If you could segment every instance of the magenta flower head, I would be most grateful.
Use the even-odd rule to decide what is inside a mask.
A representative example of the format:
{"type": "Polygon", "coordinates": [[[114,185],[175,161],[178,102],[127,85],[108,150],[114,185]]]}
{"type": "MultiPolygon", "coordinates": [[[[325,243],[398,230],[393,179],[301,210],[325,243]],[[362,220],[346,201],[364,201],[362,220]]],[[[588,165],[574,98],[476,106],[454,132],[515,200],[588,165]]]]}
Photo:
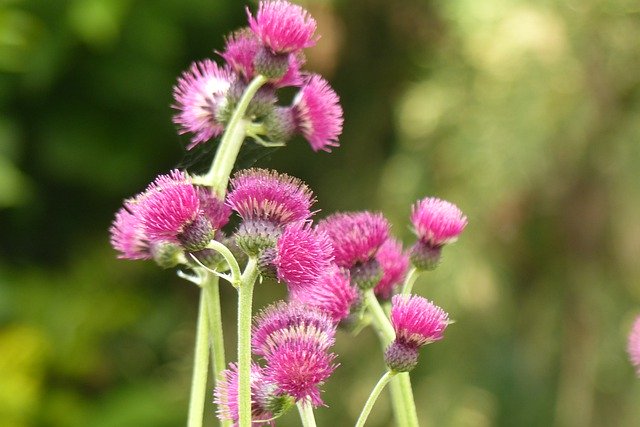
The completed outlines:
{"type": "MultiPolygon", "coordinates": [[[[251,395],[251,417],[253,426],[274,425],[272,419],[276,418],[295,404],[293,397],[277,393],[276,386],[265,379],[264,369],[256,364],[252,364],[250,373],[251,395]]],[[[217,415],[220,420],[232,420],[236,426],[239,418],[238,402],[239,376],[236,364],[230,364],[228,369],[221,372],[214,393],[214,402],[218,406],[217,415]]]]}
{"type": "Polygon", "coordinates": [[[238,172],[231,181],[231,190],[227,197],[227,204],[240,215],[243,220],[236,234],[236,242],[248,255],[257,256],[265,249],[274,247],[283,227],[290,223],[307,220],[311,215],[310,209],[315,200],[310,189],[299,179],[273,171],[262,169],[246,169],[238,172]]]}
{"type": "Polygon", "coordinates": [[[337,323],[349,316],[351,306],[358,297],[358,292],[350,283],[349,272],[340,270],[337,266],[333,266],[325,271],[314,284],[290,290],[290,298],[305,305],[317,308],[325,312],[337,323]]]}
{"type": "Polygon", "coordinates": [[[281,301],[273,304],[261,311],[254,319],[254,325],[252,333],[252,344],[253,352],[258,355],[265,356],[271,353],[274,348],[274,337],[281,336],[283,331],[292,329],[315,331],[325,336],[327,340],[331,341],[335,333],[335,325],[330,316],[326,313],[320,310],[294,301],[286,303],[281,301]]]}
{"type": "Polygon", "coordinates": [[[227,93],[235,78],[234,74],[225,68],[221,68],[213,61],[207,59],[192,64],[189,70],[185,71],[178,80],[173,92],[175,101],[173,106],[178,112],[173,118],[174,123],[178,125],[180,134],[188,133],[192,134],[191,141],[187,148],[190,149],[201,143],[221,134],[224,129],[224,125],[217,120],[217,111],[225,106],[227,93]]]}
{"type": "Polygon", "coordinates": [[[274,53],[278,54],[294,52],[315,45],[316,41],[314,35],[317,25],[315,20],[301,7],[282,0],[261,1],[255,17],[247,10],[249,25],[251,29],[261,42],[274,53]]]}
{"type": "Polygon", "coordinates": [[[189,251],[195,251],[203,249],[213,237],[214,230],[201,208],[199,193],[189,176],[182,172],[175,170],[167,175],[160,175],[147,189],[141,197],[139,212],[146,235],[151,242],[160,241],[165,241],[179,244],[189,251]]]}
{"type": "Polygon", "coordinates": [[[382,271],[375,257],[378,250],[388,237],[389,229],[389,224],[382,214],[363,211],[365,212],[341,213],[333,214],[318,223],[317,229],[327,233],[331,239],[334,250],[334,261],[340,267],[350,270],[352,281],[362,289],[368,289],[376,285],[382,277],[382,271]]]}
{"type": "Polygon", "coordinates": [[[150,246],[145,234],[141,219],[138,214],[138,208],[136,199],[125,201],[124,206],[117,212],[110,230],[110,239],[112,247],[119,252],[118,258],[135,260],[138,259],[151,259],[152,255],[150,246]]]}
{"type": "Polygon", "coordinates": [[[449,323],[448,315],[444,310],[422,297],[415,295],[395,295],[392,299],[391,322],[396,334],[396,340],[386,349],[385,360],[390,368],[398,372],[407,372],[417,365],[418,349],[425,345],[442,339],[444,331],[449,323]]]}
{"type": "MultiPolygon", "coordinates": [[[[249,28],[243,28],[233,33],[226,38],[225,50],[220,54],[231,68],[242,77],[245,82],[252,80],[256,75],[254,63],[262,48],[262,43],[253,33],[249,28]]],[[[301,54],[292,54],[285,57],[287,67],[283,76],[269,82],[277,88],[292,86],[300,86],[303,82],[300,70],[304,62],[304,56],[301,54]]]]}
{"type": "Polygon", "coordinates": [[[411,221],[418,241],[411,250],[411,261],[418,269],[429,270],[436,268],[440,260],[441,250],[444,245],[455,242],[467,224],[467,219],[458,207],[451,203],[440,199],[427,197],[417,202],[412,208],[411,221]]]}
{"type": "Polygon", "coordinates": [[[636,371],[636,373],[640,378],[640,316],[637,316],[633,323],[631,331],[629,335],[628,340],[627,351],[631,362],[636,371]]]}
{"type": "Polygon", "coordinates": [[[323,404],[319,388],[333,372],[337,366],[334,362],[335,354],[329,353],[316,344],[313,340],[293,340],[286,341],[266,357],[267,365],[265,369],[265,376],[278,386],[278,390],[294,397],[296,401],[310,401],[312,405],[319,406],[323,404]]]}
{"type": "Polygon", "coordinates": [[[343,111],[337,94],[323,78],[318,75],[312,75],[298,93],[295,98],[292,106],[298,131],[305,137],[314,151],[331,151],[331,147],[338,147],[338,138],[342,132],[343,120],[343,111]]]}
{"type": "Polygon", "coordinates": [[[333,260],[333,249],[329,238],[326,233],[314,229],[309,222],[297,222],[286,226],[282,234],[277,241],[273,263],[277,273],[277,280],[286,283],[290,291],[308,287],[315,283],[324,272],[329,269],[333,260]]]}
{"type": "Polygon", "coordinates": [[[384,299],[390,298],[396,287],[402,283],[405,277],[409,263],[409,257],[403,250],[401,242],[389,237],[381,246],[376,254],[376,258],[383,272],[382,278],[374,289],[376,295],[384,299]]]}

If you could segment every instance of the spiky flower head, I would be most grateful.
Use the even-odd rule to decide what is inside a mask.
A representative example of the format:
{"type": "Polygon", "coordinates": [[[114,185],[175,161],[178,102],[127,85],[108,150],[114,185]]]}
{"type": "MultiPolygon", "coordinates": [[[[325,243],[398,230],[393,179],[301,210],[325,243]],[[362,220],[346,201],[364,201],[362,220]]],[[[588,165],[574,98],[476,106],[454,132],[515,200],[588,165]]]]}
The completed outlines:
{"type": "Polygon", "coordinates": [[[315,20],[301,7],[282,0],[260,1],[255,18],[247,8],[249,27],[265,46],[275,53],[287,53],[297,51],[315,45],[316,41],[314,35],[317,25],[315,20]]]}
{"type": "MultiPolygon", "coordinates": [[[[266,380],[263,368],[256,364],[252,364],[250,369],[251,403],[251,414],[252,426],[273,425],[272,419],[288,409],[293,403],[289,397],[275,392],[275,386],[266,380]]],[[[219,420],[232,420],[236,426],[239,418],[238,396],[239,386],[239,375],[237,365],[232,363],[229,368],[221,372],[214,391],[214,402],[218,407],[216,412],[219,420]]]]}
{"type": "Polygon", "coordinates": [[[388,238],[381,246],[376,254],[376,258],[383,272],[382,278],[374,289],[375,294],[380,297],[386,299],[390,298],[396,287],[402,283],[405,277],[409,263],[409,257],[403,250],[402,243],[393,238],[388,238]]]}
{"type": "Polygon", "coordinates": [[[335,266],[328,269],[317,280],[314,284],[290,290],[290,298],[294,301],[300,302],[308,306],[315,307],[329,314],[336,324],[349,316],[351,306],[358,297],[358,292],[350,283],[349,273],[335,266]]]}
{"type": "Polygon", "coordinates": [[[297,129],[308,141],[314,151],[331,151],[331,147],[339,146],[338,138],[342,132],[343,120],[343,111],[336,93],[325,79],[318,75],[312,75],[302,87],[294,99],[292,106],[296,120],[297,129]]]}
{"type": "Polygon", "coordinates": [[[243,220],[265,220],[283,226],[289,223],[308,219],[311,215],[310,209],[315,200],[311,191],[302,181],[297,178],[271,170],[254,168],[238,171],[231,181],[231,190],[227,197],[227,204],[240,215],[243,220]]]}
{"type": "Polygon", "coordinates": [[[224,200],[219,199],[212,191],[210,187],[202,186],[195,186],[200,204],[200,208],[211,225],[214,230],[219,230],[228,223],[231,213],[231,209],[225,204],[224,200]]]}
{"type": "Polygon", "coordinates": [[[337,366],[334,362],[335,354],[328,352],[312,340],[303,339],[301,340],[289,340],[278,346],[277,351],[273,351],[265,357],[266,362],[265,373],[266,378],[276,384],[281,392],[293,396],[297,401],[306,400],[310,401],[312,405],[319,406],[323,404],[319,388],[333,372],[337,366]]]}
{"type": "Polygon", "coordinates": [[[150,259],[152,256],[148,240],[146,237],[141,219],[138,213],[138,205],[134,198],[125,202],[122,208],[116,213],[115,218],[110,229],[110,242],[114,249],[119,252],[118,258],[135,260],[138,259],[150,259]]]}
{"type": "Polygon", "coordinates": [[[414,231],[422,243],[431,247],[439,247],[449,243],[455,242],[467,224],[467,218],[458,207],[451,203],[434,197],[427,197],[417,202],[412,208],[411,221],[413,225],[414,231]]]}
{"type": "Polygon", "coordinates": [[[448,314],[441,308],[435,305],[423,297],[416,295],[396,295],[392,297],[391,322],[396,334],[396,341],[409,346],[420,347],[429,343],[442,339],[444,331],[449,323],[448,314]]]}
{"type": "Polygon", "coordinates": [[[640,316],[637,316],[633,323],[631,331],[629,335],[628,340],[627,351],[631,362],[636,371],[636,373],[640,378],[640,316]]]}
{"type": "Polygon", "coordinates": [[[271,305],[264,309],[255,317],[252,335],[252,347],[255,354],[264,356],[273,352],[274,341],[274,337],[281,336],[282,332],[291,329],[306,330],[314,330],[321,334],[326,335],[326,339],[332,340],[335,333],[335,326],[330,316],[326,313],[322,311],[295,301],[289,302],[288,303],[280,301],[271,305]]]}
{"type": "Polygon", "coordinates": [[[213,236],[213,230],[200,207],[200,198],[188,175],[178,170],[173,170],[170,174],[158,176],[155,181],[151,184],[140,198],[140,215],[146,236],[151,242],[158,241],[165,241],[182,244],[187,250],[195,250],[202,249],[213,236]]]}
{"type": "Polygon", "coordinates": [[[235,78],[234,74],[228,69],[219,67],[214,61],[205,58],[205,60],[193,63],[189,69],[182,74],[173,90],[175,102],[173,107],[179,111],[173,118],[174,123],[178,125],[180,134],[188,133],[192,134],[191,142],[186,148],[191,149],[197,145],[221,134],[224,129],[223,124],[217,121],[217,111],[225,104],[228,91],[235,78]]]}
{"type": "Polygon", "coordinates": [[[326,233],[314,229],[309,222],[296,222],[286,226],[276,245],[276,252],[274,260],[278,280],[286,283],[290,290],[308,287],[317,281],[320,276],[330,267],[333,260],[333,249],[329,238],[326,233]]]}
{"type": "MultiPolygon", "coordinates": [[[[224,58],[228,65],[247,82],[254,78],[256,74],[254,63],[263,46],[261,42],[250,28],[243,28],[232,33],[226,39],[225,50],[219,54],[224,58]]],[[[270,81],[272,85],[278,88],[290,86],[300,86],[302,83],[302,78],[300,70],[304,63],[304,56],[300,53],[288,55],[287,60],[288,66],[286,72],[281,78],[270,81]]]]}
{"type": "Polygon", "coordinates": [[[382,214],[363,211],[364,212],[336,213],[319,222],[317,229],[326,232],[331,240],[334,251],[334,261],[340,267],[349,269],[358,263],[365,263],[374,257],[379,248],[388,237],[389,229],[389,224],[382,214]]]}

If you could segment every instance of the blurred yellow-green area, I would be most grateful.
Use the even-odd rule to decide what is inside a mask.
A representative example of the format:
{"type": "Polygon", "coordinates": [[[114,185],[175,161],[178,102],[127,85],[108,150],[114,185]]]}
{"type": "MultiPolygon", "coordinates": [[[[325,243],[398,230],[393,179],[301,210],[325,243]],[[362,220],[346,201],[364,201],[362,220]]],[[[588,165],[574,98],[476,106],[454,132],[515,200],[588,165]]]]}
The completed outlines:
{"type": "MultiPolygon", "coordinates": [[[[240,164],[274,168],[302,178],[316,191],[320,217],[336,210],[381,210],[392,220],[394,233],[410,246],[409,211],[414,200],[431,194],[454,202],[469,216],[469,225],[457,244],[445,248],[442,266],[420,278],[415,290],[445,308],[455,320],[444,340],[425,348],[412,375],[419,415],[424,426],[640,426],[640,384],[626,356],[626,337],[635,314],[640,313],[640,5],[637,0],[338,0],[304,2],[319,23],[320,42],[308,52],[308,68],[326,76],[341,96],[346,120],[340,148],[331,153],[314,153],[302,138],[277,151],[244,150],[240,164]]],[[[199,172],[212,153],[188,154],[171,121],[172,84],[191,61],[214,56],[223,46],[223,35],[245,24],[244,3],[234,0],[5,0],[0,3],[0,420],[2,427],[60,427],[179,426],[185,424],[193,353],[198,289],[150,263],[117,260],[108,240],[108,227],[122,200],[141,190],[158,174],[180,165],[199,172]]],[[[340,331],[336,347],[341,365],[324,387],[327,406],[315,411],[319,426],[351,426],[383,368],[375,335],[367,329],[355,337],[340,331]]],[[[235,291],[223,286],[222,295],[228,357],[234,354],[235,291]]],[[[257,287],[256,308],[283,297],[283,285],[267,282],[257,287]]],[[[389,398],[384,394],[372,413],[368,426],[392,426],[389,398]]],[[[300,425],[294,410],[277,425],[300,425]]],[[[207,406],[207,425],[216,425],[213,404],[207,406]]]]}

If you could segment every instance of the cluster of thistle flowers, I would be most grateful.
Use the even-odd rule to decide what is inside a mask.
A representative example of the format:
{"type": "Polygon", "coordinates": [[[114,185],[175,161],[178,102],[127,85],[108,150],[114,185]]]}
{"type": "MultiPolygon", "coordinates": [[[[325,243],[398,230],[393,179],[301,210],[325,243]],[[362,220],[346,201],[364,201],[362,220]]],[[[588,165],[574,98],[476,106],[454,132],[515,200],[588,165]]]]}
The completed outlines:
{"type": "MultiPolygon", "coordinates": [[[[255,424],[269,423],[296,403],[322,405],[320,388],[338,366],[331,350],[338,325],[357,332],[366,323],[367,295],[373,292],[381,301],[391,301],[390,321],[395,336],[385,353],[385,360],[391,372],[407,372],[417,365],[419,348],[442,338],[449,321],[447,313],[429,301],[407,291],[395,296],[406,277],[410,264],[417,270],[431,270],[438,265],[443,247],[455,241],[466,225],[466,218],[454,204],[435,198],[426,198],[415,203],[410,217],[417,240],[408,252],[390,233],[390,224],[381,213],[364,212],[336,213],[314,223],[312,207],[316,201],[310,189],[299,179],[270,170],[252,169],[238,171],[222,194],[208,180],[177,170],[157,177],[143,192],[125,201],[111,226],[111,243],[123,259],[153,259],[160,267],[212,272],[226,278],[238,280],[237,274],[225,275],[235,263],[244,264],[257,259],[259,273],[286,285],[289,298],[264,309],[254,320],[251,344],[252,354],[261,359],[250,367],[251,415],[255,424]],[[228,233],[223,230],[234,211],[241,220],[237,228],[228,233]]],[[[177,124],[181,133],[191,133],[190,149],[234,127],[229,122],[250,81],[261,75],[268,79],[250,103],[243,118],[245,133],[261,144],[282,143],[297,133],[305,137],[315,151],[333,148],[342,129],[342,112],[337,96],[322,77],[300,71],[305,59],[301,50],[314,44],[316,23],[301,7],[280,0],[261,2],[255,17],[249,14],[249,27],[231,34],[221,55],[227,64],[220,66],[210,60],[195,63],[180,77],[174,91],[177,124]],[[276,90],[287,85],[301,88],[290,107],[277,106],[276,90]]],[[[216,379],[215,399],[220,419],[239,421],[240,366],[232,363],[216,379]]]]}
{"type": "Polygon", "coordinates": [[[188,71],[182,74],[174,91],[175,107],[178,111],[173,120],[180,128],[180,133],[192,134],[189,149],[222,133],[249,82],[258,75],[268,78],[268,83],[261,88],[248,106],[247,115],[253,123],[247,133],[258,142],[266,145],[286,143],[294,134],[301,134],[306,138],[314,151],[325,150],[337,145],[337,139],[342,130],[342,111],[336,93],[321,75],[306,73],[302,70],[305,60],[303,49],[315,45],[316,21],[302,8],[284,1],[261,2],[255,18],[248,11],[249,27],[238,30],[227,37],[224,51],[219,53],[226,63],[222,66],[209,59],[193,63],[188,71]],[[291,86],[300,88],[290,107],[276,105],[278,89],[291,86]]]}

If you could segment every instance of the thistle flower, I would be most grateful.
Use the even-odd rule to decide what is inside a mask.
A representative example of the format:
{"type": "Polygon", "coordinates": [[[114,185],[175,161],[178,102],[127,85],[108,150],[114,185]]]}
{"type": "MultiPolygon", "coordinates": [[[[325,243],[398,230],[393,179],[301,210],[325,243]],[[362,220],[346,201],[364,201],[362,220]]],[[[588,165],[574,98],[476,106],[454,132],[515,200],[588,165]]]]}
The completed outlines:
{"type": "Polygon", "coordinates": [[[113,248],[119,252],[118,258],[135,260],[138,259],[151,259],[152,256],[148,240],[146,238],[142,222],[139,216],[135,200],[130,200],[125,202],[123,207],[117,213],[110,229],[110,241],[113,248]]]}
{"type": "Polygon", "coordinates": [[[349,316],[351,306],[359,296],[357,290],[351,286],[348,272],[342,271],[336,266],[326,270],[318,279],[314,284],[290,290],[290,298],[294,301],[300,302],[308,306],[315,307],[329,314],[336,324],[349,316]]]}
{"type": "Polygon", "coordinates": [[[380,247],[388,237],[389,224],[382,214],[363,211],[365,212],[341,213],[333,214],[318,223],[317,229],[326,232],[332,242],[335,263],[340,267],[349,269],[358,263],[364,263],[372,259],[380,247]]]}
{"type": "Polygon", "coordinates": [[[436,198],[427,197],[417,202],[412,209],[411,220],[416,234],[421,242],[431,247],[438,247],[446,244],[455,242],[467,224],[467,219],[459,208],[452,203],[436,198]]]}
{"type": "Polygon", "coordinates": [[[254,168],[239,171],[231,181],[231,190],[227,197],[227,204],[240,215],[243,220],[265,220],[280,226],[293,222],[306,220],[311,216],[310,207],[315,202],[311,190],[302,181],[297,178],[271,170],[254,168]]]}
{"type": "Polygon", "coordinates": [[[443,333],[449,322],[447,313],[424,298],[416,295],[395,295],[392,299],[391,322],[396,334],[396,338],[388,347],[385,352],[385,361],[391,370],[398,372],[407,372],[413,369],[417,364],[420,347],[443,338],[443,333]]]}
{"type": "Polygon", "coordinates": [[[315,283],[318,279],[331,265],[333,258],[331,242],[325,232],[314,230],[309,222],[297,222],[286,226],[276,245],[276,254],[273,262],[276,268],[278,280],[286,283],[290,290],[305,288],[315,283]]]}
{"type": "Polygon", "coordinates": [[[255,17],[247,10],[249,25],[253,32],[265,46],[275,53],[288,53],[315,45],[314,35],[316,28],[316,21],[301,7],[281,0],[261,1],[255,17]]]}
{"type": "MultiPolygon", "coordinates": [[[[243,28],[226,37],[225,50],[220,54],[231,68],[248,82],[256,76],[254,63],[258,54],[262,48],[262,43],[249,28],[243,28]]],[[[302,83],[302,76],[300,70],[304,63],[304,56],[301,53],[288,55],[287,60],[288,68],[282,77],[270,82],[274,87],[278,88],[292,86],[300,86],[302,83]]]]}
{"type": "Polygon", "coordinates": [[[640,316],[637,316],[632,326],[628,339],[627,351],[631,362],[636,371],[636,373],[640,378],[640,316]]]}
{"type": "Polygon", "coordinates": [[[292,107],[296,120],[298,130],[310,144],[314,151],[331,151],[331,147],[339,146],[338,138],[342,132],[343,120],[343,111],[340,105],[338,96],[330,86],[327,81],[318,75],[312,75],[298,93],[294,99],[292,107]]]}
{"type": "Polygon", "coordinates": [[[179,111],[173,118],[174,123],[180,126],[179,134],[192,133],[191,142],[186,148],[191,149],[200,143],[205,142],[223,132],[225,126],[216,119],[217,112],[226,102],[226,94],[235,78],[234,74],[227,69],[218,67],[216,63],[208,59],[198,62],[194,62],[189,69],[182,74],[173,90],[175,103],[172,107],[179,111]]]}
{"type": "Polygon", "coordinates": [[[443,334],[449,322],[447,313],[441,308],[435,305],[423,297],[416,295],[395,295],[392,299],[391,318],[391,322],[396,334],[396,340],[410,346],[420,347],[443,338],[443,334]]]}
{"type": "MultiPolygon", "coordinates": [[[[271,420],[294,404],[289,396],[275,395],[275,387],[265,379],[264,369],[256,364],[252,364],[250,373],[251,393],[251,417],[253,426],[259,426],[267,424],[274,425],[271,420]]],[[[214,393],[214,402],[218,407],[216,412],[219,420],[232,420],[236,426],[239,418],[238,401],[239,379],[237,364],[230,364],[228,369],[221,372],[214,393]]]]}
{"type": "Polygon", "coordinates": [[[201,186],[195,186],[200,205],[200,208],[211,225],[214,230],[219,230],[228,223],[231,213],[231,209],[225,204],[223,200],[218,199],[209,187],[201,186]]]}
{"type": "Polygon", "coordinates": [[[327,352],[310,341],[300,340],[291,340],[279,346],[277,351],[273,352],[266,357],[265,377],[277,385],[280,391],[294,397],[296,401],[309,400],[315,407],[323,404],[319,388],[333,372],[337,366],[334,362],[335,354],[327,352]]]}
{"type": "Polygon", "coordinates": [[[255,354],[264,356],[272,352],[273,336],[278,334],[278,331],[286,330],[293,327],[304,328],[312,328],[317,331],[325,333],[328,337],[332,339],[335,332],[335,326],[330,316],[324,312],[294,301],[288,303],[280,301],[271,305],[264,309],[255,317],[252,333],[252,347],[255,354]]]}
{"type": "Polygon", "coordinates": [[[382,269],[383,274],[382,278],[374,289],[375,294],[380,297],[386,299],[390,298],[397,286],[403,282],[409,265],[409,257],[404,253],[401,242],[389,237],[380,247],[375,257],[382,269]]]}

